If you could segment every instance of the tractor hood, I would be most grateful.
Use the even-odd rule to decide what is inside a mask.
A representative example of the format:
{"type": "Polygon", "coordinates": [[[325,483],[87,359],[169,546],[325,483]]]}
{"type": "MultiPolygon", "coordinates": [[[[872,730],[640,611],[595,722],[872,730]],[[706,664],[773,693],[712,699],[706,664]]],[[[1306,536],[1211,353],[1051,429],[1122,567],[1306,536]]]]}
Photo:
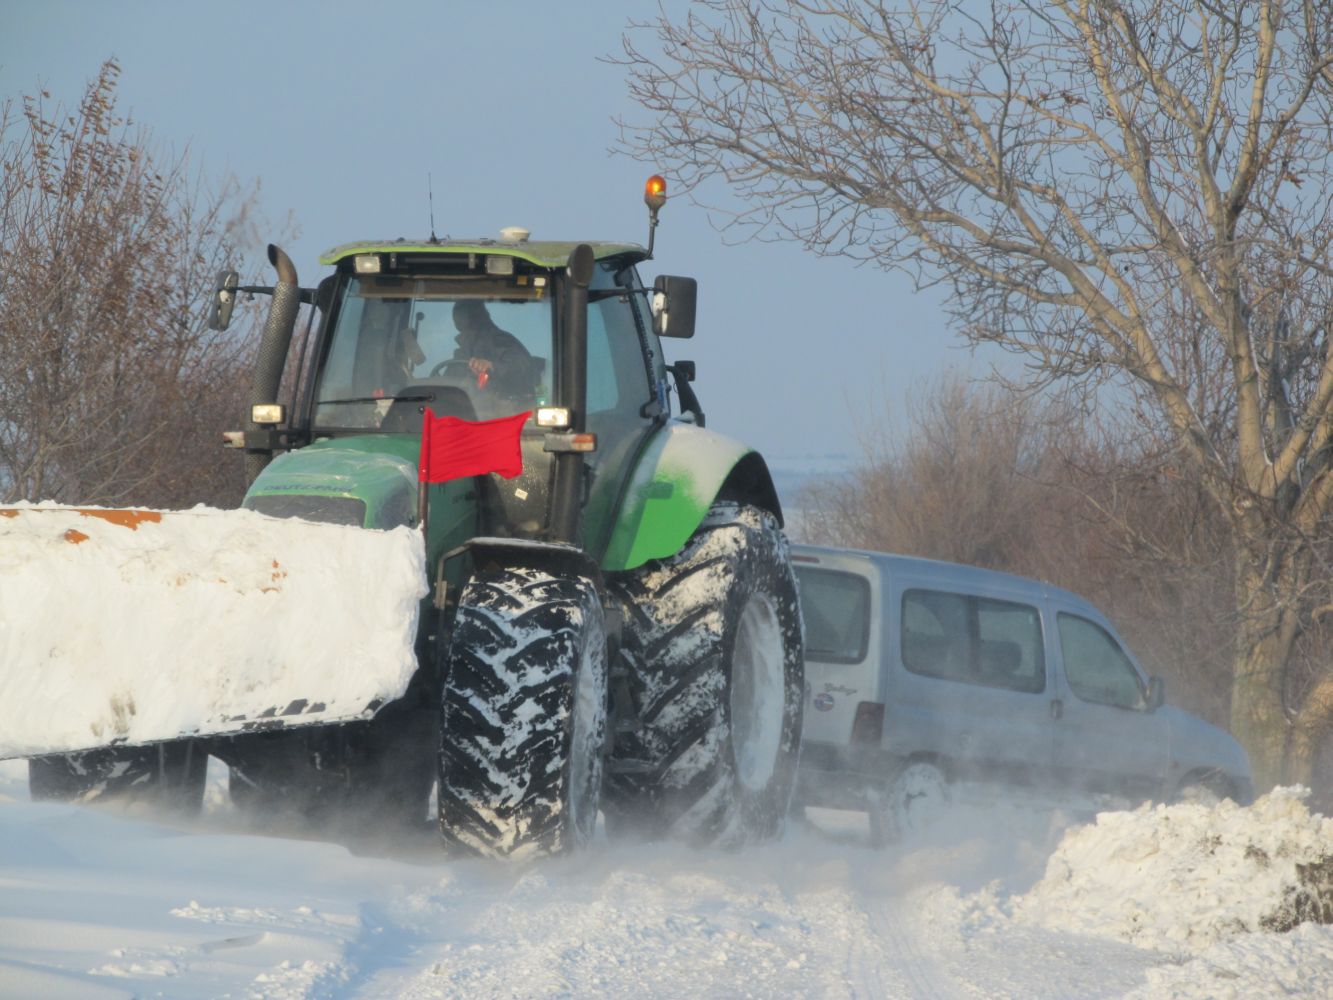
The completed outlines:
{"type": "Polygon", "coordinates": [[[416,524],[416,500],[418,437],[405,435],[369,435],[321,441],[275,458],[252,483],[242,506],[275,516],[385,529],[416,524]]]}

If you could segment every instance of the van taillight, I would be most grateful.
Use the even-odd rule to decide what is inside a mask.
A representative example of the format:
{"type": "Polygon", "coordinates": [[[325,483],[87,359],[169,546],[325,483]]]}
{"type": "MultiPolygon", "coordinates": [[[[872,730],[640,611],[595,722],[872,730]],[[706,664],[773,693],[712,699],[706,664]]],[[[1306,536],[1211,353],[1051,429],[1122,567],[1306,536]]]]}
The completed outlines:
{"type": "Polygon", "coordinates": [[[851,744],[870,744],[878,746],[881,742],[883,733],[884,710],[885,706],[881,703],[863,701],[858,703],[855,713],[851,736],[851,744]]]}

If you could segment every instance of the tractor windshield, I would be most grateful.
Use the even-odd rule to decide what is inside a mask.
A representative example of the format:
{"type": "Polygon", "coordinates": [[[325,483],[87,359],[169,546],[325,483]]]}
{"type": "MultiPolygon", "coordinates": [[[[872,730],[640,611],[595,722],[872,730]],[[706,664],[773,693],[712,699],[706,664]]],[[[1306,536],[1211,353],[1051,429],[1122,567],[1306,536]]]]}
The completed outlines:
{"type": "Polygon", "coordinates": [[[520,285],[514,279],[417,276],[358,275],[350,278],[344,286],[314,392],[313,421],[314,430],[363,429],[400,432],[420,430],[423,410],[428,407],[436,414],[483,420],[518,413],[548,401],[554,320],[546,287],[530,280],[520,285]]]}

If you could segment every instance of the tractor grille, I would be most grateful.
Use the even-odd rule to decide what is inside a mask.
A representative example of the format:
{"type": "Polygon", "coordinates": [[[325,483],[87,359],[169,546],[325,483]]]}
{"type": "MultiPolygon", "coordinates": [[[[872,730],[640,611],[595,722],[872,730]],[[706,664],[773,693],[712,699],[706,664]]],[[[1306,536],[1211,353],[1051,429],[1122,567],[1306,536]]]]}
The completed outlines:
{"type": "Polygon", "coordinates": [[[366,518],[366,506],[364,501],[355,498],[302,495],[261,495],[249,499],[245,502],[244,507],[275,517],[304,519],[309,521],[357,526],[363,526],[366,518]]]}

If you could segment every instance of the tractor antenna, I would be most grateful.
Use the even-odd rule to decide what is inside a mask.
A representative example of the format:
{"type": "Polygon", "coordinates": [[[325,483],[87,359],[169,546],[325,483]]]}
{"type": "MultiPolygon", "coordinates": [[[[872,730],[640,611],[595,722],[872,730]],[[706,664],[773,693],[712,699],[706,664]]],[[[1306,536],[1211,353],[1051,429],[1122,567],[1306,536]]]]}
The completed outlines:
{"type": "Polygon", "coordinates": [[[430,237],[428,242],[433,245],[438,244],[439,240],[436,236],[434,228],[433,203],[433,188],[431,175],[428,171],[428,197],[430,221],[430,237]]]}

